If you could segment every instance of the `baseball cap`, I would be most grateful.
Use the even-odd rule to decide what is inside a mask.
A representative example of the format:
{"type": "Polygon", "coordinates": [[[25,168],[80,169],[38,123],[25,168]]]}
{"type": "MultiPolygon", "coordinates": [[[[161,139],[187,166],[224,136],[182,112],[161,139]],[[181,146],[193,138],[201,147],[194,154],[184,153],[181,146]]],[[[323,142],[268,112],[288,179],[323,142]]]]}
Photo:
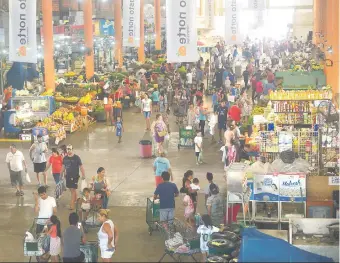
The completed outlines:
{"type": "Polygon", "coordinates": [[[217,185],[213,183],[211,184],[210,185],[209,189],[211,194],[213,195],[217,195],[219,193],[219,189],[217,185]]]}

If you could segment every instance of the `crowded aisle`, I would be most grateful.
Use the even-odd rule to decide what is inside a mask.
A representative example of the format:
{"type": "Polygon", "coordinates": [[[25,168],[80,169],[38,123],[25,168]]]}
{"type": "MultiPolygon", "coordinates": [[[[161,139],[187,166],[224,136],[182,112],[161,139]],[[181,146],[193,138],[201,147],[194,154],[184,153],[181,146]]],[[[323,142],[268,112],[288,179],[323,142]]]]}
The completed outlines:
{"type": "Polygon", "coordinates": [[[178,0],[116,0],[112,1],[96,0],[31,0],[31,6],[24,1],[0,0],[0,115],[0,153],[2,157],[0,183],[3,213],[1,213],[0,261],[59,262],[183,262],[339,262],[339,115],[339,2],[332,0],[301,0],[284,2],[276,0],[216,0],[212,1],[178,0]]]}

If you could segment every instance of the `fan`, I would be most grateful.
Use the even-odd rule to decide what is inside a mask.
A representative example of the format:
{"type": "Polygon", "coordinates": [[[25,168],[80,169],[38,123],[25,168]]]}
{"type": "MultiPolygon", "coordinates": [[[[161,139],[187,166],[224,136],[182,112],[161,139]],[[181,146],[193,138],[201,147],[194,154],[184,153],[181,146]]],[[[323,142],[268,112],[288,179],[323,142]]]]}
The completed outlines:
{"type": "Polygon", "coordinates": [[[328,124],[332,124],[337,127],[337,133],[339,130],[338,122],[339,120],[339,114],[336,108],[333,103],[329,100],[325,101],[323,101],[318,105],[317,112],[318,113],[324,118],[324,122],[328,124]]]}
{"type": "Polygon", "coordinates": [[[153,5],[149,4],[148,4],[144,6],[144,14],[146,19],[149,19],[154,17],[154,9],[153,5]]]}

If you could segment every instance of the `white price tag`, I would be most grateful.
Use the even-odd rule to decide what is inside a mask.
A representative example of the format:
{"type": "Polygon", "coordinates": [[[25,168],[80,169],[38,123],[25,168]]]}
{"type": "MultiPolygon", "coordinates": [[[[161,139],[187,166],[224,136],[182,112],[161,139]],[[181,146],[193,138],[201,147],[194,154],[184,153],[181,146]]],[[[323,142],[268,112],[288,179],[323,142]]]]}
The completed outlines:
{"type": "Polygon", "coordinates": [[[329,181],[329,185],[335,185],[339,186],[340,184],[339,176],[330,176],[328,177],[329,181]]]}

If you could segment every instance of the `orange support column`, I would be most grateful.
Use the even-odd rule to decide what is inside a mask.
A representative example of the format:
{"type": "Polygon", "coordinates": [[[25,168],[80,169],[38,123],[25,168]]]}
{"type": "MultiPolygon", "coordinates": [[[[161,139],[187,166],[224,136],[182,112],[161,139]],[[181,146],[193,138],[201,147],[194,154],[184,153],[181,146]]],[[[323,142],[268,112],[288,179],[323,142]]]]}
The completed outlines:
{"type": "Polygon", "coordinates": [[[115,39],[115,57],[118,62],[119,69],[120,68],[122,68],[123,64],[123,60],[122,41],[122,7],[121,0],[114,0],[114,19],[115,39]]]}
{"type": "MultiPolygon", "coordinates": [[[[327,16],[326,31],[327,33],[325,37],[327,41],[325,44],[325,48],[326,58],[330,60],[326,63],[333,66],[325,67],[324,71],[326,76],[327,85],[328,84],[332,87],[333,95],[333,102],[339,95],[339,88],[340,84],[339,69],[340,71],[339,65],[340,61],[339,48],[340,41],[339,43],[339,0],[327,0],[326,18],[327,16]],[[328,48],[330,48],[331,46],[332,52],[329,52],[328,48]]],[[[339,105],[336,106],[339,107],[339,105]]]]}
{"type": "Polygon", "coordinates": [[[50,91],[50,90],[54,91],[55,89],[55,72],[53,54],[54,56],[53,41],[53,26],[52,21],[53,23],[52,12],[52,5],[50,1],[51,0],[42,0],[43,27],[44,50],[44,64],[45,82],[45,86],[46,90],[50,91]]]}
{"type": "Polygon", "coordinates": [[[88,79],[92,78],[94,74],[94,57],[93,36],[93,32],[92,11],[92,0],[84,0],[83,8],[84,10],[84,27],[85,43],[85,47],[91,49],[91,52],[86,53],[85,56],[86,78],[88,79]]]}
{"type": "Polygon", "coordinates": [[[140,0],[140,45],[138,49],[138,61],[142,63],[146,62],[145,61],[145,57],[144,42],[145,35],[144,30],[144,0],[140,0]]]}
{"type": "Polygon", "coordinates": [[[161,50],[161,5],[160,0],[154,0],[154,4],[155,20],[155,35],[156,33],[155,42],[155,49],[157,50],[161,50]]]}

